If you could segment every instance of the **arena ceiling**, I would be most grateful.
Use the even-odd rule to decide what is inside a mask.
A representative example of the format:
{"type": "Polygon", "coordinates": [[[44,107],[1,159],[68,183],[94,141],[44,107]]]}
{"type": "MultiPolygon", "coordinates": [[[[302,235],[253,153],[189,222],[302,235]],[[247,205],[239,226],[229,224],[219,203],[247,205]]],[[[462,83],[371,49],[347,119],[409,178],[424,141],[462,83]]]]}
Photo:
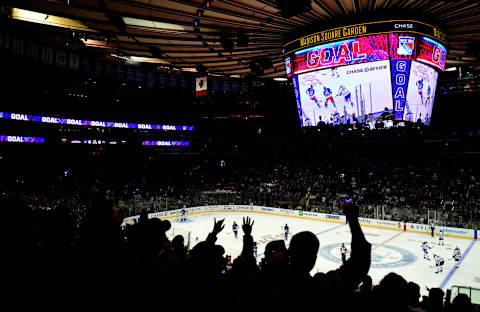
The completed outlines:
{"type": "Polygon", "coordinates": [[[373,16],[400,12],[404,16],[416,15],[435,21],[446,33],[449,41],[447,67],[466,65],[479,66],[480,40],[480,3],[476,0],[452,0],[448,1],[430,0],[312,0],[312,11],[288,18],[283,17],[274,0],[181,0],[177,1],[161,0],[18,0],[7,1],[2,2],[2,11],[16,28],[26,28],[32,34],[42,39],[63,38],[70,35],[85,36],[81,49],[93,49],[109,55],[124,57],[134,57],[141,61],[164,64],[186,69],[205,68],[208,72],[226,75],[244,75],[252,73],[252,63],[264,67],[264,73],[258,76],[269,78],[286,76],[282,54],[282,46],[288,39],[309,29],[322,30],[314,25],[327,25],[332,21],[356,19],[360,16],[373,16]],[[31,12],[42,13],[34,16],[31,12]]]}

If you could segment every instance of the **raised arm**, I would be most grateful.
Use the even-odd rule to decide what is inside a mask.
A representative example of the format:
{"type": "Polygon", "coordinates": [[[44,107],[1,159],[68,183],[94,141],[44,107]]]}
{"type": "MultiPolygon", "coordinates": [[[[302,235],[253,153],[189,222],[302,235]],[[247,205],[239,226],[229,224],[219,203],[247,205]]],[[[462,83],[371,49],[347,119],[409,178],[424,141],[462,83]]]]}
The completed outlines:
{"type": "Polygon", "coordinates": [[[242,229],[244,233],[243,242],[242,256],[246,258],[247,259],[254,259],[253,252],[253,238],[251,234],[254,221],[249,218],[251,217],[247,217],[243,219],[242,229]]]}
{"type": "Polygon", "coordinates": [[[208,243],[213,245],[216,242],[217,238],[217,234],[221,232],[224,228],[225,225],[223,224],[225,219],[219,220],[217,223],[216,218],[214,218],[214,226],[212,232],[208,234],[206,241],[208,243]]]}
{"type": "Polygon", "coordinates": [[[348,221],[352,237],[351,248],[351,257],[337,270],[328,272],[324,278],[327,278],[328,283],[349,291],[353,290],[361,283],[363,279],[368,273],[371,261],[371,244],[366,240],[362,230],[358,221],[359,209],[355,204],[342,202],[341,205],[348,221]]]}

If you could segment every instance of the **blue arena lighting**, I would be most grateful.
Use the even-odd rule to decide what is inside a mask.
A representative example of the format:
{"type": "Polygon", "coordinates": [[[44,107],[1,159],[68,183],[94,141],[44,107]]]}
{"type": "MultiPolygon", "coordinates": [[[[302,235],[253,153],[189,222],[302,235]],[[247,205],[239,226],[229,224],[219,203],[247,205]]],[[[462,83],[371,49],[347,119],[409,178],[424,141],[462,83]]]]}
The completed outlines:
{"type": "Polygon", "coordinates": [[[141,124],[120,122],[100,121],[96,121],[82,120],[62,118],[41,116],[30,115],[14,113],[0,112],[0,119],[20,120],[54,124],[60,124],[77,126],[81,126],[115,128],[142,129],[143,130],[161,130],[184,131],[191,131],[195,128],[192,126],[161,125],[149,124],[141,124]]]}

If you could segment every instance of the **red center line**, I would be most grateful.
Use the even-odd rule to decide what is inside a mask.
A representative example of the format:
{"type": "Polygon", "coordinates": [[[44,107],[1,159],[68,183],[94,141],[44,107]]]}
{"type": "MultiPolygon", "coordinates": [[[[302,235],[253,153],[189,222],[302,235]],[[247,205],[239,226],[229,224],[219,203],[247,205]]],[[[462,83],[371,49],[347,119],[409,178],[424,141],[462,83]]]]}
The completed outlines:
{"type": "Polygon", "coordinates": [[[401,232],[397,234],[392,237],[381,243],[376,245],[371,249],[372,251],[382,246],[399,236],[404,233],[402,230],[401,232]]]}

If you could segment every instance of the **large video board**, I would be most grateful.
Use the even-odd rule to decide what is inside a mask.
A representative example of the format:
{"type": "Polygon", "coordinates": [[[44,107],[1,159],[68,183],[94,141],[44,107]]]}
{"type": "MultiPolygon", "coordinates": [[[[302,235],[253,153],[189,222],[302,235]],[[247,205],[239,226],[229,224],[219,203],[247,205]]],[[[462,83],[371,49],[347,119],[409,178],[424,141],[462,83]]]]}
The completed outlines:
{"type": "Polygon", "coordinates": [[[444,42],[445,38],[442,32],[434,27],[428,37],[424,35],[428,31],[418,32],[418,24],[394,23],[396,30],[390,32],[370,34],[367,26],[345,27],[308,36],[287,44],[287,48],[303,47],[285,55],[288,76],[292,78],[301,126],[313,126],[319,123],[334,124],[361,122],[369,122],[387,118],[429,124],[431,116],[439,71],[444,71],[447,51],[444,45],[430,37],[434,37],[444,42]],[[352,37],[355,32],[365,36],[352,37]],[[316,42],[327,42],[319,45],[312,45],[316,42]],[[331,41],[337,37],[344,40],[331,41]]]}

